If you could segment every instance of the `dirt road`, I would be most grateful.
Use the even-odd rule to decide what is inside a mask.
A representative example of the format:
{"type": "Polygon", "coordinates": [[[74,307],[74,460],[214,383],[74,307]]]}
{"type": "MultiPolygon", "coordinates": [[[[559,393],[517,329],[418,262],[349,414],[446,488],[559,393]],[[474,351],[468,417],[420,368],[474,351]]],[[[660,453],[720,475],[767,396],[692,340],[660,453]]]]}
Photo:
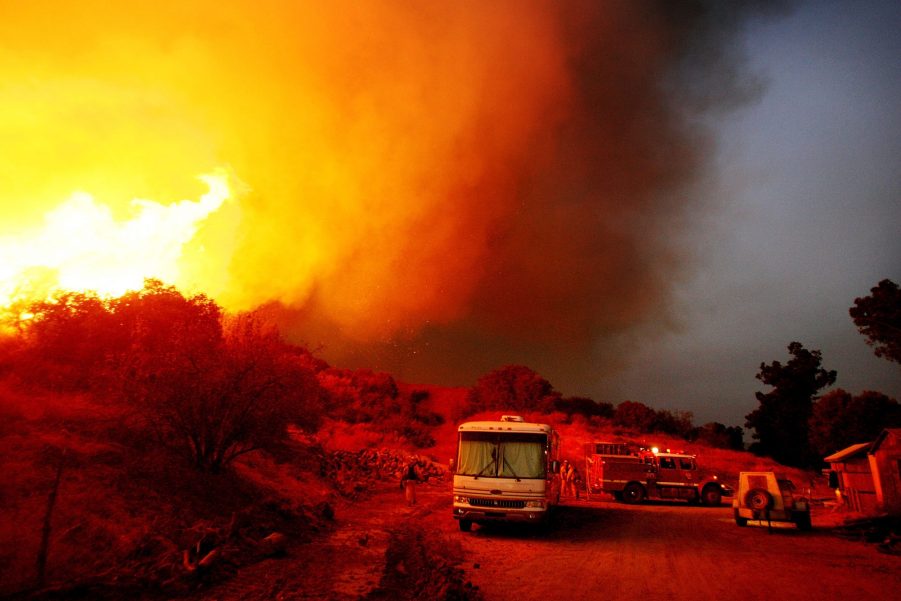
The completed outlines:
{"type": "Polygon", "coordinates": [[[616,599],[692,600],[755,599],[885,599],[901,590],[901,558],[879,553],[874,545],[840,539],[821,529],[806,533],[791,528],[736,527],[729,507],[709,508],[679,504],[631,505],[609,502],[580,502],[561,508],[556,526],[548,534],[503,526],[474,527],[472,533],[460,533],[466,559],[462,567],[488,600],[616,599]]]}
{"type": "Polygon", "coordinates": [[[875,545],[836,537],[814,519],[812,532],[799,532],[792,525],[769,530],[764,526],[736,527],[729,505],[713,508],[661,503],[635,506],[612,502],[572,502],[561,507],[553,527],[547,530],[508,525],[474,526],[471,533],[460,532],[450,514],[450,486],[445,484],[420,487],[420,504],[407,508],[396,486],[384,486],[363,503],[348,503],[337,508],[335,532],[319,540],[293,548],[285,558],[265,561],[240,571],[235,578],[192,596],[195,601],[255,601],[260,599],[341,601],[430,598],[423,587],[423,572],[433,570],[436,564],[412,566],[411,557],[426,548],[439,564],[463,569],[463,578],[470,581],[487,601],[620,600],[755,600],[890,599],[901,589],[901,557],[879,553],[875,545]],[[404,549],[397,547],[411,544],[402,534],[416,530],[425,540],[425,547],[404,549]]]}
{"type": "MultiPolygon", "coordinates": [[[[434,562],[416,566],[420,574],[413,574],[413,565],[406,569],[403,564],[411,558],[398,545],[410,545],[411,541],[401,535],[415,529],[433,536],[427,547],[443,550],[456,545],[456,525],[450,522],[450,489],[448,484],[420,486],[418,503],[412,507],[406,506],[403,493],[395,483],[381,482],[367,498],[357,501],[339,501],[335,509],[335,524],[330,533],[311,542],[292,545],[284,557],[268,559],[241,569],[234,577],[209,588],[202,588],[184,599],[188,601],[256,601],[265,600],[344,601],[409,599],[416,590],[405,581],[415,578],[422,580],[423,573],[435,569],[434,562]]],[[[460,561],[462,553],[456,548],[446,563],[439,558],[443,553],[435,551],[444,573],[437,577],[447,581],[447,572],[457,570],[452,566],[460,561]]],[[[409,548],[410,553],[421,553],[423,548],[409,548]]]]}

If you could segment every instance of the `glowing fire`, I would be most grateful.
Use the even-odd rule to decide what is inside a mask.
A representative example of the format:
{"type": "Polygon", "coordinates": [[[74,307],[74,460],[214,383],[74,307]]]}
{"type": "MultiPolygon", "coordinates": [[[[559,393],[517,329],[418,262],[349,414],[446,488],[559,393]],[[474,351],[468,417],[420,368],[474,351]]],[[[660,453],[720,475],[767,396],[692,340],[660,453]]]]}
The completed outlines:
{"type": "Polygon", "coordinates": [[[98,203],[89,193],[77,192],[61,205],[45,215],[45,222],[42,229],[0,239],[0,306],[7,306],[16,301],[45,298],[56,290],[94,291],[103,296],[118,296],[129,290],[141,289],[145,278],[155,278],[171,284],[179,284],[180,268],[183,248],[195,235],[201,223],[230,197],[229,183],[224,173],[199,176],[210,190],[197,201],[185,200],[167,206],[151,200],[132,199],[134,215],[127,220],[117,221],[109,207],[98,203]]]}

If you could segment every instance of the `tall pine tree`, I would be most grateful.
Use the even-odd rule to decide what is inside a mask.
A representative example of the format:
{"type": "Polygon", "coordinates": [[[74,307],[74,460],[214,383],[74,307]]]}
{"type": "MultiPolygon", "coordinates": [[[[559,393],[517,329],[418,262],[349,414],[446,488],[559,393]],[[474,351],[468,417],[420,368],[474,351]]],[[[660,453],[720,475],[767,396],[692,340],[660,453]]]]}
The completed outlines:
{"type": "Polygon", "coordinates": [[[785,365],[776,360],[769,365],[761,363],[759,372],[756,377],[765,384],[774,388],[769,393],[757,392],[756,397],[761,405],[746,417],[746,426],[754,431],[753,436],[757,441],[751,445],[751,450],[758,454],[770,456],[781,463],[794,466],[811,466],[815,459],[808,440],[808,423],[818,391],[833,384],[836,378],[835,370],[827,371],[821,367],[822,356],[819,350],[809,351],[799,342],[793,342],[787,347],[792,357],[785,365]]]}

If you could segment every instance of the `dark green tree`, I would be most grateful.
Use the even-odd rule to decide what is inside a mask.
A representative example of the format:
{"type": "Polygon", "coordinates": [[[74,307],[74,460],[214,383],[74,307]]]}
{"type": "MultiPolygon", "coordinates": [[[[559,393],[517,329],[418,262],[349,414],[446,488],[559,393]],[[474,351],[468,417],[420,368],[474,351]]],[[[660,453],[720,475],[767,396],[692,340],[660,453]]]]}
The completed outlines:
{"type": "Polygon", "coordinates": [[[712,447],[725,449],[744,450],[743,432],[742,428],[737,426],[728,427],[721,423],[717,422],[710,422],[694,429],[692,432],[692,439],[705,442],[712,447]]]}
{"type": "Polygon", "coordinates": [[[757,454],[769,456],[783,464],[795,466],[810,466],[815,460],[809,444],[808,433],[808,423],[817,394],[820,390],[833,384],[836,378],[836,371],[821,368],[822,356],[819,350],[806,350],[800,342],[793,342],[787,347],[792,358],[784,365],[777,360],[770,364],[761,363],[759,372],[756,377],[766,385],[774,387],[769,393],[757,392],[756,397],[761,406],[746,416],[746,427],[753,430],[753,438],[757,441],[751,445],[751,450],[757,454]]]}
{"type": "Polygon", "coordinates": [[[843,389],[837,389],[824,395],[814,404],[809,423],[809,434],[811,447],[820,458],[845,448],[853,444],[871,442],[885,428],[901,427],[901,406],[898,402],[882,393],[871,391],[865,391],[855,397],[843,389]]]}
{"type": "Polygon", "coordinates": [[[161,443],[184,456],[199,470],[216,474],[238,457],[254,450],[277,448],[287,437],[287,425],[292,422],[303,428],[314,428],[317,424],[310,416],[320,416],[318,385],[313,372],[305,367],[302,352],[282,340],[277,331],[253,313],[224,318],[216,304],[203,295],[185,297],[171,287],[150,286],[141,291],[126,295],[117,301],[117,313],[126,325],[131,343],[122,355],[118,383],[119,394],[161,443]]]}
{"type": "Polygon", "coordinates": [[[15,362],[15,369],[20,378],[31,387],[39,387],[60,392],[87,391],[102,385],[108,367],[114,363],[111,359],[124,348],[126,343],[106,301],[93,293],[61,292],[50,299],[33,303],[23,312],[31,317],[19,321],[17,328],[21,343],[15,362]]]}
{"type": "Polygon", "coordinates": [[[657,410],[655,419],[652,427],[652,431],[664,433],[685,438],[689,437],[694,428],[693,423],[693,414],[689,411],[683,411],[657,410]]]}
{"type": "Polygon", "coordinates": [[[17,376],[54,390],[91,392],[111,408],[117,408],[130,442],[155,441],[187,457],[200,471],[217,472],[239,456],[252,450],[276,447],[286,436],[289,422],[306,429],[315,428],[322,413],[321,396],[307,350],[284,343],[274,328],[267,327],[255,313],[225,318],[217,304],[203,295],[185,297],[177,289],[149,279],[143,288],[114,299],[102,299],[91,293],[62,293],[50,300],[33,304],[18,330],[22,342],[15,358],[17,376]]]}
{"type": "Polygon", "coordinates": [[[611,418],[614,412],[614,408],[612,404],[604,402],[597,402],[590,398],[584,397],[568,397],[558,399],[554,404],[554,410],[566,414],[569,419],[574,415],[582,415],[586,417],[596,417],[611,418]]]}
{"type": "Polygon", "coordinates": [[[877,356],[896,362],[901,363],[901,291],[897,284],[888,279],[884,279],[875,287],[871,289],[871,296],[855,298],[855,305],[849,309],[849,314],[860,331],[867,339],[867,344],[874,347],[874,351],[877,356]]]}
{"type": "Polygon", "coordinates": [[[640,402],[626,400],[620,403],[616,408],[613,417],[614,424],[635,430],[639,432],[651,432],[658,420],[658,416],[657,411],[640,402]]]}
{"type": "Polygon", "coordinates": [[[520,365],[509,365],[497,369],[481,377],[468,394],[465,411],[466,415],[489,410],[528,412],[533,411],[551,412],[560,395],[547,380],[531,369],[520,365]]]}

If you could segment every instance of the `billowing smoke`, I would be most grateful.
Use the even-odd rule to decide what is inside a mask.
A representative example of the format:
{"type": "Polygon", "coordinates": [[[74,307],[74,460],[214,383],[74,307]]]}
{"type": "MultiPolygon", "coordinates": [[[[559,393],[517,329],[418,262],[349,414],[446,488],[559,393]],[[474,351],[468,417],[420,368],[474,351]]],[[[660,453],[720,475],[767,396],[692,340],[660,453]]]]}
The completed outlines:
{"type": "Polygon", "coordinates": [[[745,19],[761,12],[757,3],[638,1],[604,2],[302,2],[261,0],[255,2],[5,3],[0,24],[0,137],[7,141],[0,150],[4,228],[29,222],[74,189],[85,189],[113,203],[137,196],[161,200],[199,197],[195,176],[224,165],[247,187],[236,201],[209,219],[185,256],[184,276],[231,310],[266,305],[293,339],[320,348],[331,363],[388,370],[404,379],[463,384],[504,363],[526,363],[553,381],[582,386],[606,368],[595,349],[605,341],[665,317],[672,285],[690,263],[679,244],[690,233],[692,212],[703,210],[691,192],[711,150],[702,117],[752,96],[755,88],[742,71],[739,36],[745,19]]]}

